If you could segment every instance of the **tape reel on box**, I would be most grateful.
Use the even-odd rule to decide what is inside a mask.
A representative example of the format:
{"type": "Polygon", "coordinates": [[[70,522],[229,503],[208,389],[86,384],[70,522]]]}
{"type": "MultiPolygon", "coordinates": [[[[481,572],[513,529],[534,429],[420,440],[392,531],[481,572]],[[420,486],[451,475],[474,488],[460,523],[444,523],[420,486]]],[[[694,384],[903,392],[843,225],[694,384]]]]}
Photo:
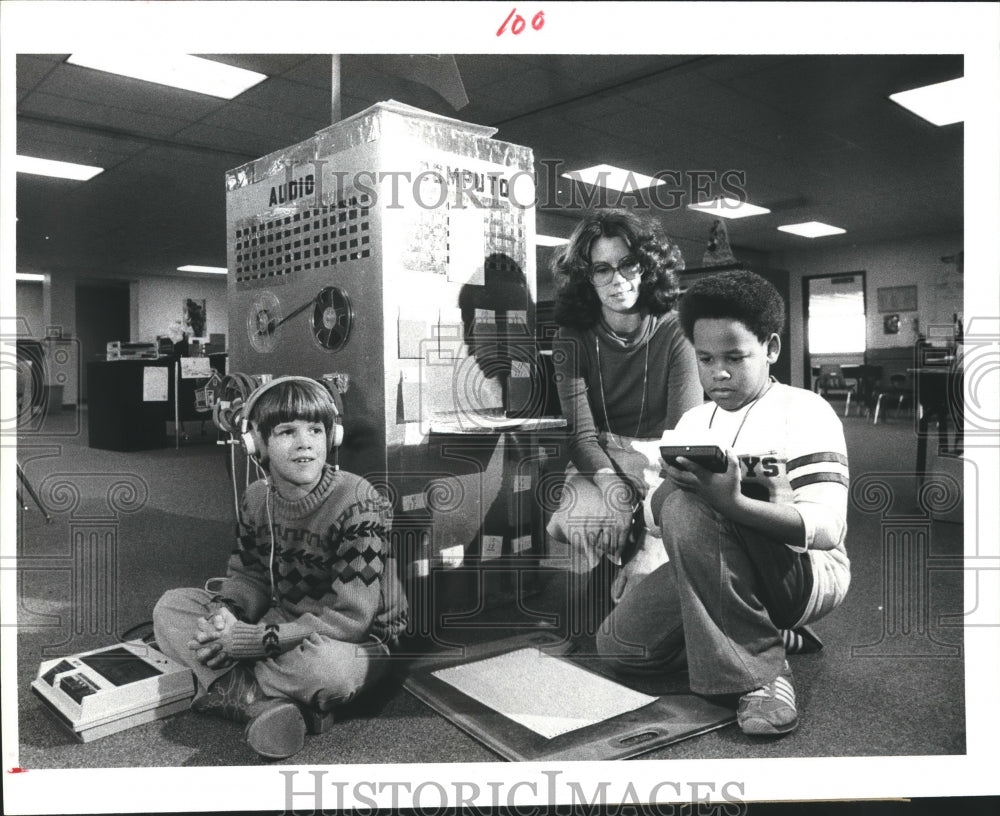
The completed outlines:
{"type": "Polygon", "coordinates": [[[253,350],[259,353],[271,353],[277,345],[278,339],[278,328],[283,321],[281,304],[279,298],[269,291],[262,291],[255,298],[248,311],[246,325],[248,339],[253,350]]]}
{"type": "Polygon", "coordinates": [[[314,307],[311,318],[311,327],[314,340],[321,348],[331,351],[341,350],[348,342],[353,324],[354,316],[351,301],[345,290],[335,286],[328,286],[321,290],[314,300],[314,307]]]}

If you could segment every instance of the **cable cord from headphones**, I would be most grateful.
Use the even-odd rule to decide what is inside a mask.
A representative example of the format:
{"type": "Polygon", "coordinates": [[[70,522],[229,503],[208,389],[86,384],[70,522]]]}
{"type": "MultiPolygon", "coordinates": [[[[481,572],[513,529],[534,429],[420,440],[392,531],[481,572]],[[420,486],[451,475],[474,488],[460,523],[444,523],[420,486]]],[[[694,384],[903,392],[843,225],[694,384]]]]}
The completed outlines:
{"type": "Polygon", "coordinates": [[[266,491],[265,502],[265,508],[267,517],[270,542],[270,553],[268,565],[268,571],[271,593],[271,606],[277,606],[277,596],[274,575],[276,547],[276,537],[272,509],[272,504],[273,500],[272,493],[274,489],[266,475],[265,478],[266,491]]]}

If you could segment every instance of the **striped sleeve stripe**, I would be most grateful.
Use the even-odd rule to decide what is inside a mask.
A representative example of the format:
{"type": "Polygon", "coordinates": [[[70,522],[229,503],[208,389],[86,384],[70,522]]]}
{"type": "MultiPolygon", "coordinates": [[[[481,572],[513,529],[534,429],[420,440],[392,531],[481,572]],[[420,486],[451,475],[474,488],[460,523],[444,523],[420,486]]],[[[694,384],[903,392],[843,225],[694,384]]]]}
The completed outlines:
{"type": "Polygon", "coordinates": [[[807,485],[822,482],[832,482],[837,483],[847,488],[849,484],[848,478],[845,474],[826,471],[807,474],[790,480],[790,485],[793,490],[796,490],[807,485]]]}
{"type": "Polygon", "coordinates": [[[789,473],[796,468],[823,462],[832,462],[841,464],[846,467],[848,463],[846,455],[836,452],[828,451],[826,452],[820,452],[806,455],[789,460],[787,464],[787,470],[789,473]]]}

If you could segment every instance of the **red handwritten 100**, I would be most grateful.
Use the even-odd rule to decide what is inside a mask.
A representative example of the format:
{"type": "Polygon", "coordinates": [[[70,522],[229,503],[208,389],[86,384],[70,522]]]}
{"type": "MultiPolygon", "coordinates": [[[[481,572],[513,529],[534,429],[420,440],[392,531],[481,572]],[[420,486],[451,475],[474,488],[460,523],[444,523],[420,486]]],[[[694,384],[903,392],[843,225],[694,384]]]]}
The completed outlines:
{"type": "MultiPolygon", "coordinates": [[[[524,18],[518,14],[515,6],[511,11],[496,33],[498,37],[507,31],[508,24],[510,24],[510,32],[516,36],[523,32],[526,26],[526,22],[524,18]]],[[[537,31],[541,29],[544,25],[544,11],[538,11],[532,18],[530,24],[532,28],[537,31]]]]}

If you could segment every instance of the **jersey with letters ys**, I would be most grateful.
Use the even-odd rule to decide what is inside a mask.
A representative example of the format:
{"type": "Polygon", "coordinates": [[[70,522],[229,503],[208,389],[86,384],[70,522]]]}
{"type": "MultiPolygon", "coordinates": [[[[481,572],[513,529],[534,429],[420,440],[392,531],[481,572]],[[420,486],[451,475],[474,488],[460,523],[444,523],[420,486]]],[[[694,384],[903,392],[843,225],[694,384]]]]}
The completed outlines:
{"type": "Polygon", "coordinates": [[[851,579],[845,546],[848,491],[848,461],[842,423],[832,408],[821,396],[803,389],[774,382],[758,400],[734,412],[724,410],[711,401],[689,410],[680,420],[674,433],[687,433],[699,440],[710,440],[737,453],[741,467],[741,490],[748,497],[769,502],[790,504],[801,514],[805,530],[804,546],[787,543],[794,550],[807,552],[812,562],[814,577],[813,594],[801,623],[817,619],[841,603],[851,579]]]}

